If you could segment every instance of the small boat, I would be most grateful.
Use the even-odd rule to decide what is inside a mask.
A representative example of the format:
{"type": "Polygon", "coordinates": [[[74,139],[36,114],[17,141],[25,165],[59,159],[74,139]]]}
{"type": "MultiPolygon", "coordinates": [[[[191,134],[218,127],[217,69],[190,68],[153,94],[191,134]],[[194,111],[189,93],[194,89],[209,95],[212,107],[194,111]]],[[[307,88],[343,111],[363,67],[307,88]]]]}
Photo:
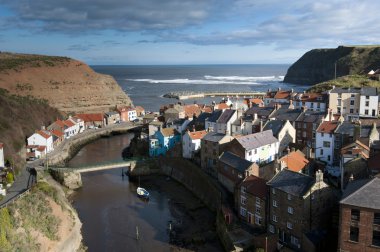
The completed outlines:
{"type": "Polygon", "coordinates": [[[137,189],[137,195],[140,197],[148,198],[149,197],[149,193],[146,189],[139,187],[137,189]]]}

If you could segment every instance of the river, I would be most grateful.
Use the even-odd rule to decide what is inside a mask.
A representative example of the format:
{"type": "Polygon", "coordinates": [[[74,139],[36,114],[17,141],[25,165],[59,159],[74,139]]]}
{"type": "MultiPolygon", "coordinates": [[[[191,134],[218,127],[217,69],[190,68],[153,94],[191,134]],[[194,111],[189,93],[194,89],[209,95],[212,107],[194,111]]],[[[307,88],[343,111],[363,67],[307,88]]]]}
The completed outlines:
{"type": "MultiPolygon", "coordinates": [[[[98,172],[82,173],[83,187],[76,191],[72,198],[74,207],[77,211],[83,224],[82,231],[84,243],[90,251],[177,251],[184,247],[191,250],[212,251],[218,251],[222,249],[215,235],[211,233],[212,238],[210,242],[206,240],[202,246],[194,246],[190,244],[175,246],[169,243],[169,223],[172,223],[173,231],[179,219],[182,225],[190,223],[188,230],[197,229],[196,225],[203,226],[208,229],[213,226],[215,216],[208,210],[189,192],[177,183],[167,178],[160,177],[146,178],[141,178],[141,185],[148,189],[151,195],[149,201],[144,201],[136,196],[137,183],[130,182],[126,176],[122,177],[122,168],[98,172]],[[205,218],[211,227],[190,220],[194,217],[189,215],[182,205],[190,203],[200,217],[195,218],[203,222],[205,218]],[[176,202],[173,192],[177,191],[186,198],[186,202],[176,202]],[[139,240],[136,239],[136,229],[138,229],[139,240]]],[[[68,166],[74,166],[122,159],[121,155],[122,149],[129,145],[132,134],[102,138],[84,146],[70,162],[68,166]]],[[[198,229],[198,233],[203,231],[198,229]]],[[[178,228],[179,235],[181,230],[178,228]]],[[[193,236],[195,234],[187,234],[193,236]]]]}

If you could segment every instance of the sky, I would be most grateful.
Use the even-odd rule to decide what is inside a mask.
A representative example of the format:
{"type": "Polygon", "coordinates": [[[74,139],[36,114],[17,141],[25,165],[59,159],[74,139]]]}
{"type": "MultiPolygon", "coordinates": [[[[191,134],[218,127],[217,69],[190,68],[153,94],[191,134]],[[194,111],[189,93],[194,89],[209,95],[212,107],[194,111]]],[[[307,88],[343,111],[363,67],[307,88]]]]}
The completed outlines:
{"type": "Polygon", "coordinates": [[[340,45],[356,45],[379,44],[380,36],[378,32],[380,1],[354,0],[178,0],[0,0],[0,51],[66,56],[81,60],[92,65],[114,64],[119,65],[204,64],[291,64],[309,50],[316,48],[334,48],[340,45]]]}

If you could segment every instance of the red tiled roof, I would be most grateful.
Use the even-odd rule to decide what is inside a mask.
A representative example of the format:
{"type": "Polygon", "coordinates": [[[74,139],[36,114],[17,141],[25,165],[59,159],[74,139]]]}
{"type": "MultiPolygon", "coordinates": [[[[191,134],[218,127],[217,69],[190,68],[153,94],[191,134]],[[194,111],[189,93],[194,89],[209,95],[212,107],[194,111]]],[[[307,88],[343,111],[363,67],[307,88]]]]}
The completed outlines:
{"type": "Polygon", "coordinates": [[[253,175],[249,175],[251,176],[246,177],[241,184],[242,187],[243,185],[246,189],[246,193],[247,192],[251,194],[260,198],[266,198],[267,196],[267,192],[268,188],[266,184],[267,181],[261,178],[257,177],[253,175]]]}
{"type": "Polygon", "coordinates": [[[140,106],[137,106],[135,107],[136,111],[141,112],[145,111],[145,109],[144,108],[140,106]]]}
{"type": "Polygon", "coordinates": [[[104,116],[103,113],[96,113],[92,114],[77,114],[76,116],[83,120],[85,122],[104,121],[103,120],[104,116]]]}
{"type": "Polygon", "coordinates": [[[56,136],[58,137],[62,137],[64,135],[62,131],[56,130],[51,130],[51,133],[56,136]]]}
{"type": "Polygon", "coordinates": [[[217,107],[217,109],[226,109],[231,108],[225,103],[221,103],[216,105],[217,107]]]}
{"type": "Polygon", "coordinates": [[[71,127],[76,125],[70,120],[66,120],[63,122],[67,127],[71,127]]]}
{"type": "Polygon", "coordinates": [[[317,132],[322,133],[333,133],[339,124],[339,122],[333,121],[324,121],[324,123],[323,121],[319,127],[318,126],[317,132]]]}
{"type": "Polygon", "coordinates": [[[296,172],[300,172],[309,162],[304,156],[302,152],[298,151],[294,151],[289,154],[285,156],[284,156],[279,160],[286,163],[289,170],[296,172]]]}
{"type": "Polygon", "coordinates": [[[54,123],[57,124],[59,127],[64,128],[65,125],[63,121],[59,120],[58,120],[54,123]]]}
{"type": "Polygon", "coordinates": [[[37,149],[37,151],[42,152],[46,149],[46,146],[38,146],[37,149]]]}
{"type": "Polygon", "coordinates": [[[199,105],[193,104],[195,105],[185,105],[184,107],[185,115],[189,117],[189,118],[193,118],[194,114],[196,115],[194,116],[199,116],[200,112],[201,114],[201,109],[197,106],[199,105]]]}
{"type": "Polygon", "coordinates": [[[292,91],[279,91],[275,94],[274,98],[277,99],[285,99],[289,97],[291,92],[292,91]]]}
{"type": "Polygon", "coordinates": [[[191,131],[188,132],[191,139],[195,140],[200,139],[201,139],[208,133],[204,130],[200,131],[198,131],[190,132],[191,131]]]}
{"type": "Polygon", "coordinates": [[[51,136],[47,131],[40,130],[36,132],[36,133],[40,135],[46,139],[50,138],[51,136]]]}
{"type": "Polygon", "coordinates": [[[136,110],[137,109],[130,107],[132,106],[125,106],[123,107],[118,107],[117,109],[119,113],[124,112],[136,110]]]}

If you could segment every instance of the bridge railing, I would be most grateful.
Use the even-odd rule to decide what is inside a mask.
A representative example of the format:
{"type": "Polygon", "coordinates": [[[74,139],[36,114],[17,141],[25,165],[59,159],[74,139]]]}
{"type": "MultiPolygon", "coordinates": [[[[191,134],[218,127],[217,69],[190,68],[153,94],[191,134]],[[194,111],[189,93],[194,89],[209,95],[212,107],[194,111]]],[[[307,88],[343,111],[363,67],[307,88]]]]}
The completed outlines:
{"type": "Polygon", "coordinates": [[[122,160],[114,161],[100,162],[92,164],[88,164],[72,167],[49,167],[49,169],[60,171],[64,171],[81,170],[100,167],[117,165],[122,164],[127,164],[133,161],[137,161],[144,160],[143,158],[135,157],[133,158],[131,158],[122,160]]]}

